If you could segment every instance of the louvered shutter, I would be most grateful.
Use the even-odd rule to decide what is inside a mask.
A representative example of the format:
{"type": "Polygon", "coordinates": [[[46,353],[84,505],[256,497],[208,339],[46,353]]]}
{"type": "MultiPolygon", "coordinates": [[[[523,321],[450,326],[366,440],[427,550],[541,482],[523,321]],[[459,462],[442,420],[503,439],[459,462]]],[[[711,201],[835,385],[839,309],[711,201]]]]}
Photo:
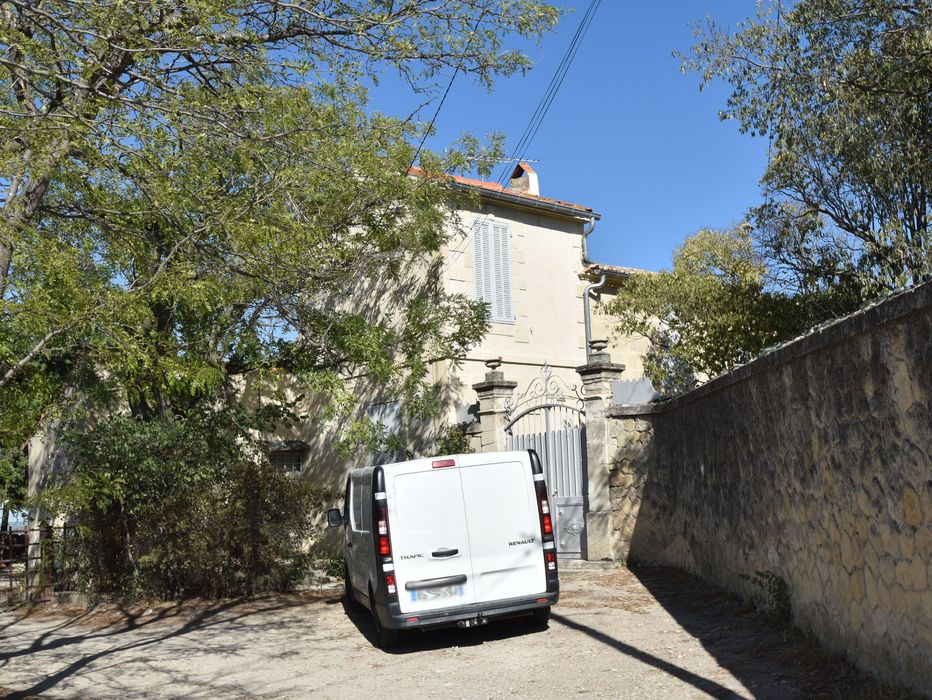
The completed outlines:
{"type": "Polygon", "coordinates": [[[491,312],[494,318],[493,278],[492,251],[491,253],[492,241],[491,224],[486,221],[475,223],[474,230],[474,275],[476,294],[477,299],[490,304],[491,312]]]}
{"type": "Polygon", "coordinates": [[[512,304],[511,268],[509,231],[507,226],[502,224],[493,224],[492,231],[494,247],[495,285],[495,308],[493,314],[497,321],[511,322],[514,318],[512,304]]]}
{"type": "Polygon", "coordinates": [[[489,304],[492,321],[511,323],[514,319],[512,296],[510,248],[510,237],[507,225],[485,221],[477,221],[473,229],[474,245],[474,275],[476,298],[489,304]]]}

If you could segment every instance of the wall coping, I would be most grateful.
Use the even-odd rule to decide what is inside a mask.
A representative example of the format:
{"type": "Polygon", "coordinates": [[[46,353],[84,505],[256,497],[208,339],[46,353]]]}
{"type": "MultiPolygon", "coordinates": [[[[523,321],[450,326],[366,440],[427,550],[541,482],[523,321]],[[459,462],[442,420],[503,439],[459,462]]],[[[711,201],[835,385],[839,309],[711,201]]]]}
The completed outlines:
{"type": "Polygon", "coordinates": [[[753,376],[791,362],[850,338],[856,337],[924,310],[932,305],[932,281],[927,281],[916,286],[894,292],[848,315],[817,326],[801,336],[765,350],[754,359],[678,397],[649,404],[635,405],[611,405],[606,413],[610,417],[640,416],[667,413],[731,386],[746,381],[753,376]]]}

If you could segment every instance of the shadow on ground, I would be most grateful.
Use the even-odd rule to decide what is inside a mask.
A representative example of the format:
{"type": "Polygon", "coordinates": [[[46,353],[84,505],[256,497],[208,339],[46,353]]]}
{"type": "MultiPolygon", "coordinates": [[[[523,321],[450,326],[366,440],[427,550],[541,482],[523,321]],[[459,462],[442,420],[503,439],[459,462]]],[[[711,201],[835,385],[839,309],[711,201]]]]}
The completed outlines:
{"type": "MultiPolygon", "coordinates": [[[[154,610],[141,607],[107,606],[102,610],[94,606],[47,629],[28,646],[14,651],[0,651],[0,677],[5,666],[14,658],[27,656],[40,652],[78,645],[91,640],[112,638],[113,644],[104,650],[83,656],[28,688],[12,691],[0,687],[0,700],[24,700],[52,690],[64,680],[81,672],[91,664],[126,651],[151,647],[167,640],[220,625],[231,625],[246,617],[321,602],[339,604],[339,597],[332,594],[328,596],[279,595],[242,600],[164,604],[154,610]],[[152,636],[121,643],[121,634],[151,628],[152,636]],[[76,633],[68,636],[55,636],[69,627],[76,627],[76,633]]],[[[214,645],[214,651],[224,651],[214,645]]],[[[29,613],[25,610],[21,619],[29,613]]]]}
{"type": "MultiPolygon", "coordinates": [[[[464,647],[475,646],[514,637],[542,633],[545,629],[534,625],[528,616],[491,621],[487,626],[469,629],[447,628],[427,631],[411,630],[403,634],[398,646],[384,652],[388,654],[407,654],[453,647],[464,647]]],[[[551,625],[555,622],[575,631],[580,632],[628,656],[678,679],[716,698],[737,698],[741,697],[726,687],[674,664],[561,614],[554,611],[551,615],[551,625]]],[[[376,647],[376,633],[372,616],[367,609],[360,610],[349,605],[344,598],[344,608],[347,616],[369,643],[376,647]]]]}
{"type": "MultiPolygon", "coordinates": [[[[725,668],[758,698],[802,697],[816,699],[894,699],[915,697],[906,690],[890,687],[859,671],[841,656],[829,654],[795,628],[780,625],[756,611],[749,605],[692,575],[673,568],[632,565],[631,571],[657,602],[725,668]]],[[[706,690],[715,697],[729,697],[706,690]]]]}
{"type": "MultiPolygon", "coordinates": [[[[388,654],[401,655],[457,647],[469,647],[509,638],[542,632],[542,628],[533,625],[529,616],[525,616],[492,621],[478,628],[462,629],[454,627],[429,630],[407,630],[402,632],[398,645],[383,651],[388,654]]],[[[369,643],[376,647],[376,634],[372,615],[368,609],[358,609],[348,605],[345,598],[342,602],[347,617],[369,643]]]]}
{"type": "Polygon", "coordinates": [[[618,639],[578,622],[554,613],[551,618],[570,628],[583,633],[592,638],[615,649],[624,654],[674,677],[716,698],[739,698],[742,697],[729,689],[711,680],[689,671],[647,652],[641,650],[618,639]]]}

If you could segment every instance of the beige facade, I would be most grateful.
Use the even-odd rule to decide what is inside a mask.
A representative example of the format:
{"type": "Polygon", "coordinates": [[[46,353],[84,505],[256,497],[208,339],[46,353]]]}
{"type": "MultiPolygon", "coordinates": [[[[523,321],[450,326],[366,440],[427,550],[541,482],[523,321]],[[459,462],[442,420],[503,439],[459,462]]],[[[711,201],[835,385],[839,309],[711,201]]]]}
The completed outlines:
{"type": "MultiPolygon", "coordinates": [[[[476,296],[474,228],[476,222],[500,222],[508,228],[511,247],[511,275],[514,318],[512,322],[492,322],[489,332],[478,346],[472,349],[457,367],[449,363],[437,364],[434,378],[450,405],[449,420],[463,417],[462,406],[476,402],[473,384],[484,380],[486,360],[501,358],[501,370],[507,379],[518,382],[518,393],[538,376],[546,363],[568,385],[580,385],[576,368],[586,362],[584,300],[585,287],[601,278],[591,270],[595,265],[585,259],[584,232],[597,215],[587,210],[568,215],[537,207],[537,199],[529,198],[526,204],[498,200],[492,195],[483,196],[480,209],[459,212],[467,234],[451,243],[445,252],[444,281],[447,292],[476,296]]],[[[609,340],[608,351],[615,362],[626,365],[625,378],[643,377],[642,358],[648,347],[644,338],[619,337],[602,307],[613,295],[626,276],[621,268],[606,266],[608,280],[604,288],[591,293],[591,338],[609,340]]]]}
{"type": "MultiPolygon", "coordinates": [[[[451,398],[458,404],[475,402],[472,385],[482,380],[487,368],[483,365],[486,360],[500,357],[504,374],[520,386],[529,382],[546,362],[559,374],[571,380],[575,375],[574,369],[585,359],[582,293],[585,283],[578,277],[582,264],[582,231],[585,221],[559,217],[489,202],[478,211],[461,212],[462,221],[471,229],[474,222],[485,219],[507,226],[511,245],[511,279],[514,314],[513,322],[493,322],[484,340],[468,354],[459,367],[438,367],[437,381],[449,383],[451,398]]],[[[476,297],[475,270],[475,242],[471,230],[464,240],[454,242],[451,250],[446,251],[447,268],[443,281],[448,292],[476,297]]]]}
{"type": "MultiPolygon", "coordinates": [[[[528,189],[502,188],[494,184],[457,178],[457,185],[479,194],[474,208],[458,211],[458,230],[443,251],[439,278],[446,291],[480,299],[477,285],[493,291],[493,319],[487,336],[462,359],[435,363],[431,376],[442,410],[433,421],[419,422],[404,419],[390,397],[381,396],[377,388],[360,382],[353,388],[360,402],[355,415],[344,419],[344,423],[366,416],[383,422],[393,431],[397,431],[407,449],[415,453],[429,451],[446,427],[475,421],[477,397],[473,385],[482,382],[488,369],[484,362],[500,357],[503,377],[518,384],[514,392],[520,393],[539,375],[545,364],[569,386],[581,385],[575,369],[586,362],[585,321],[583,297],[586,286],[601,279],[585,256],[586,234],[598,219],[598,214],[582,206],[542,197],[535,192],[536,181],[524,182],[528,189]],[[495,231],[497,247],[482,249],[481,230],[488,236],[495,231]],[[497,305],[500,297],[508,297],[506,306],[497,305]],[[485,262],[486,273],[476,272],[485,262]],[[502,241],[507,241],[507,251],[501,250],[502,241]]],[[[341,429],[309,406],[309,419],[293,434],[273,436],[285,447],[292,440],[304,446],[303,473],[321,483],[340,486],[347,470],[381,456],[356,454],[349,458],[338,453],[336,435],[341,429]]],[[[626,277],[623,268],[606,267],[608,283],[592,296],[592,337],[609,339],[613,361],[626,364],[625,378],[642,377],[641,357],[647,348],[644,339],[616,338],[610,319],[600,309],[626,277]]],[[[379,306],[392,297],[390,290],[361,290],[360,298],[379,306]]],[[[597,225],[592,235],[601,235],[597,225]]]]}

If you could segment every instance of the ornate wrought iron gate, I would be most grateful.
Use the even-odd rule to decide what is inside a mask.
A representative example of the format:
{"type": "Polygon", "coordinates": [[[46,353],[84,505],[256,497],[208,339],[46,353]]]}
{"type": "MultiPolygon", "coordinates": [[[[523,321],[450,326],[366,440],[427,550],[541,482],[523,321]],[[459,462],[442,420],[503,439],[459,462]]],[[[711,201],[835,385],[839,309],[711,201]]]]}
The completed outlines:
{"type": "Polygon", "coordinates": [[[552,374],[552,370],[546,363],[539,374],[521,394],[506,401],[506,444],[509,449],[535,449],[541,459],[555,517],[556,538],[559,556],[569,558],[584,558],[586,554],[586,500],[587,492],[585,460],[585,432],[583,391],[575,385],[570,385],[552,374]]]}

